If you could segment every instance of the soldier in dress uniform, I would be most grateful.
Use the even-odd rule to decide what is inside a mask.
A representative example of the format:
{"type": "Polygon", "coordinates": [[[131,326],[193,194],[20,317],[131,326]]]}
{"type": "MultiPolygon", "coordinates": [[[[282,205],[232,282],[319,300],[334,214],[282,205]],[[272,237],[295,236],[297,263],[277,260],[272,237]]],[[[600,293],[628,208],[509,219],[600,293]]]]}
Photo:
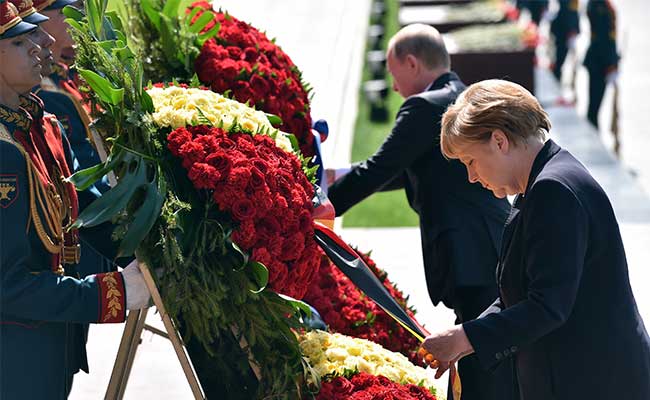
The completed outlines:
{"type": "Polygon", "coordinates": [[[618,64],[619,58],[616,41],[616,12],[609,0],[590,0],[587,5],[587,14],[591,28],[591,41],[584,59],[584,64],[589,73],[589,100],[587,117],[593,126],[598,128],[598,114],[607,84],[615,84],[618,76],[618,64]]]}
{"type": "Polygon", "coordinates": [[[123,271],[95,274],[82,279],[67,276],[66,269],[78,262],[80,254],[80,234],[112,259],[110,233],[112,228],[107,224],[87,232],[66,229],[77,216],[80,205],[92,201],[93,194],[88,191],[77,194],[75,188],[63,178],[70,175],[71,154],[60,125],[54,116],[43,112],[42,101],[29,91],[41,80],[40,48],[32,39],[37,26],[21,20],[16,6],[6,0],[0,0],[0,59],[4,60],[0,74],[0,395],[1,399],[65,399],[69,393],[75,368],[75,354],[82,353],[85,361],[84,342],[75,342],[74,323],[115,323],[124,321],[126,309],[140,309],[148,304],[149,294],[136,261],[131,262],[123,271]]]}
{"type": "Polygon", "coordinates": [[[555,47],[555,60],[552,69],[554,75],[558,81],[561,81],[562,68],[569,50],[575,47],[575,43],[576,37],[580,31],[579,23],[578,0],[558,0],[559,4],[559,9],[555,17],[551,23],[550,30],[554,37],[555,47]]]}

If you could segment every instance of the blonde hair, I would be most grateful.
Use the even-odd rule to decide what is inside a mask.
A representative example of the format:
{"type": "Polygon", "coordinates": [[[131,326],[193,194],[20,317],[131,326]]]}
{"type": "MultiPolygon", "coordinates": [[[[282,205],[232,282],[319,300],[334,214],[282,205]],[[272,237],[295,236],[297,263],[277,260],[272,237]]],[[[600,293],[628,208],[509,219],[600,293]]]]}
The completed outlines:
{"type": "Polygon", "coordinates": [[[450,69],[450,58],[441,35],[436,29],[431,26],[423,24],[411,24],[403,28],[394,35],[390,40],[388,44],[388,52],[392,52],[399,61],[403,62],[406,56],[410,54],[414,56],[424,64],[429,69],[441,68],[450,69]]]}
{"type": "Polygon", "coordinates": [[[515,146],[527,141],[531,138],[545,139],[551,127],[550,119],[537,100],[531,93],[521,86],[508,81],[494,79],[483,81],[470,85],[446,111],[443,116],[441,126],[441,149],[446,158],[459,158],[455,155],[461,146],[476,142],[485,142],[490,139],[492,131],[500,129],[515,146]]]}

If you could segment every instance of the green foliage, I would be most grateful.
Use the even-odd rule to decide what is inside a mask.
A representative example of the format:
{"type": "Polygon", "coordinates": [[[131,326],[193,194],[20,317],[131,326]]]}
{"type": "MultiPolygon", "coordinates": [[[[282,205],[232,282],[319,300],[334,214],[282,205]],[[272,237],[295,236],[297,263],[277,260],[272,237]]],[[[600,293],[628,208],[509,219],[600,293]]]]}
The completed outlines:
{"type": "Polygon", "coordinates": [[[115,6],[121,14],[123,19],[129,21],[126,33],[132,46],[142,55],[144,73],[148,80],[155,82],[167,82],[177,79],[183,82],[188,82],[194,74],[194,62],[204,42],[217,35],[219,29],[219,23],[206,32],[201,32],[212,19],[211,13],[205,13],[192,24],[192,19],[200,11],[197,9],[189,14],[184,13],[190,2],[183,0],[164,1],[160,0],[127,0],[120,5],[115,6]]]}

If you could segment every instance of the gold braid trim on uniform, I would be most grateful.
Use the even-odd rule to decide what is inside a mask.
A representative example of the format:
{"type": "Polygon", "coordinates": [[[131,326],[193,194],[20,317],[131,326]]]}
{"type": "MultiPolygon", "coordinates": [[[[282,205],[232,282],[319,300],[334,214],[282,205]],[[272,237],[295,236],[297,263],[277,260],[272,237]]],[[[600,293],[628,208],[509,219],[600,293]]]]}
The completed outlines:
{"type": "Polygon", "coordinates": [[[122,294],[118,288],[118,282],[114,275],[115,274],[107,274],[103,276],[102,281],[106,286],[108,290],[106,292],[107,307],[106,314],[101,322],[106,322],[110,320],[118,317],[122,310],[122,306],[121,301],[122,294]]]}
{"type": "MultiPolygon", "coordinates": [[[[8,110],[4,107],[0,107],[0,119],[5,121],[16,125],[22,129],[28,131],[32,122],[29,119],[25,118],[19,113],[8,110]]],[[[7,130],[7,135],[9,135],[10,140],[8,140],[12,143],[13,139],[7,130]]]]}
{"type": "MultiPolygon", "coordinates": [[[[48,191],[41,181],[37,171],[34,167],[30,157],[27,153],[23,146],[14,139],[4,125],[0,123],[0,140],[8,142],[15,146],[20,152],[26,160],[26,164],[30,202],[30,219],[27,226],[33,221],[35,229],[40,240],[48,252],[52,254],[57,254],[61,253],[64,243],[63,236],[63,202],[53,186],[48,186],[48,191]],[[44,215],[48,229],[51,234],[48,234],[41,219],[37,202],[44,215]]],[[[60,265],[56,273],[63,274],[63,269],[60,265]]]]}

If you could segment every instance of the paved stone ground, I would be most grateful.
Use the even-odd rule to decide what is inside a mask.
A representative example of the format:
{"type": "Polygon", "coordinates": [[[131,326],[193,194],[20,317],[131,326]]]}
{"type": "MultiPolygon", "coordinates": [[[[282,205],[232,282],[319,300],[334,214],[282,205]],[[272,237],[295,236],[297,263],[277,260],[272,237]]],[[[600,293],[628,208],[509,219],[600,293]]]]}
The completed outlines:
{"type": "MultiPolygon", "coordinates": [[[[619,220],[630,267],[630,277],[640,310],[646,321],[650,321],[650,293],[645,289],[650,277],[646,269],[650,240],[650,202],[641,185],[650,193],[650,170],[643,150],[650,145],[650,111],[645,95],[650,92],[650,57],[649,53],[650,29],[644,18],[644,0],[614,0],[619,9],[620,31],[627,32],[626,56],[621,65],[621,123],[623,139],[623,164],[615,160],[607,150],[609,145],[607,132],[600,133],[605,145],[583,119],[585,106],[586,77],[581,70],[578,74],[578,91],[583,94],[578,100],[577,110],[551,106],[559,93],[558,87],[546,71],[538,71],[538,94],[551,116],[554,127],[552,137],[583,161],[609,194],[619,220]],[[640,179],[635,179],[628,171],[629,167],[636,170],[640,179]]],[[[329,121],[331,135],[323,150],[326,161],[330,166],[348,162],[357,103],[357,94],[370,0],[332,0],[325,2],[293,0],[272,1],[258,0],[229,0],[218,3],[235,16],[253,23],[277,40],[303,71],[305,79],[315,87],[312,115],[316,118],[325,118],[329,121]]],[[[453,325],[453,312],[443,307],[433,307],[428,298],[422,267],[419,233],[416,227],[390,229],[345,229],[342,233],[343,238],[365,250],[373,250],[373,257],[406,294],[410,294],[411,302],[418,310],[419,319],[431,330],[453,325]]],[[[190,399],[191,395],[169,341],[145,332],[126,394],[125,399],[190,399]]],[[[77,374],[70,399],[98,399],[103,397],[109,378],[123,326],[92,326],[88,346],[91,374],[77,374]]],[[[611,115],[608,111],[611,93],[603,106],[602,125],[607,126],[611,115]]],[[[151,315],[148,322],[161,328],[158,316],[151,315]]],[[[585,38],[580,40],[579,47],[583,52],[586,45],[585,38]]]]}

